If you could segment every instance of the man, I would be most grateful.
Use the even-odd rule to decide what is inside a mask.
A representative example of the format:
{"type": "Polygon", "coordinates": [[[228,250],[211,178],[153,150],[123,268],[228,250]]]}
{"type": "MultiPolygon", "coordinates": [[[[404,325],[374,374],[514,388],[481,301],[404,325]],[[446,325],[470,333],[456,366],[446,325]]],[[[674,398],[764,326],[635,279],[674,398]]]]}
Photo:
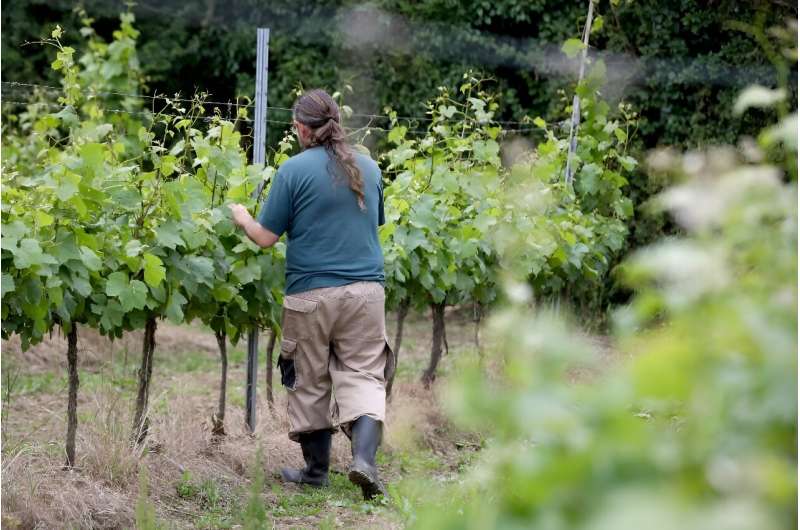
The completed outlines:
{"type": "Polygon", "coordinates": [[[285,231],[287,235],[286,280],[279,365],[282,383],[287,389],[291,439],[300,443],[306,468],[281,470],[285,481],[321,486],[328,485],[331,439],[335,424],[329,412],[333,396],[336,421],[351,439],[353,460],[349,470],[349,479],[361,487],[365,500],[386,492],[378,476],[375,460],[385,418],[385,384],[394,369],[394,360],[385,332],[383,255],[376,230],[384,221],[381,175],[377,164],[366,155],[356,153],[347,143],[336,102],[323,90],[312,90],[300,96],[293,107],[294,127],[304,151],[285,162],[278,171],[256,222],[243,205],[231,205],[234,221],[261,247],[273,246],[285,231]]]}

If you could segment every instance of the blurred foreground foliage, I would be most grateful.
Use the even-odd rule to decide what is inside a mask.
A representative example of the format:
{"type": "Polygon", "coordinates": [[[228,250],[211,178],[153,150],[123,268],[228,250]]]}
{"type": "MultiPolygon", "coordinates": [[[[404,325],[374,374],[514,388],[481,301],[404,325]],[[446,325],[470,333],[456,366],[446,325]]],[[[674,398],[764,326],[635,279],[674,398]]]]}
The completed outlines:
{"type": "MultiPolygon", "coordinates": [[[[533,306],[528,288],[520,283],[505,286],[515,305],[491,319],[499,369],[466,367],[463,377],[449,388],[449,408],[461,426],[485,433],[488,447],[477,465],[461,483],[432,491],[417,485],[406,493],[425,498],[425,509],[406,511],[415,528],[524,529],[783,529],[797,526],[797,168],[797,116],[795,112],[761,133],[758,144],[690,152],[658,151],[650,156],[649,173],[670,175],[679,182],[658,197],[658,206],[670,212],[686,233],[640,250],[625,262],[620,273],[636,293],[631,303],[616,312],[615,353],[601,355],[560,319],[533,306]],[[769,152],[784,152],[781,164],[766,162],[769,152]]],[[[771,104],[767,91],[755,96],[751,92],[740,95],[741,108],[771,104]]]]}

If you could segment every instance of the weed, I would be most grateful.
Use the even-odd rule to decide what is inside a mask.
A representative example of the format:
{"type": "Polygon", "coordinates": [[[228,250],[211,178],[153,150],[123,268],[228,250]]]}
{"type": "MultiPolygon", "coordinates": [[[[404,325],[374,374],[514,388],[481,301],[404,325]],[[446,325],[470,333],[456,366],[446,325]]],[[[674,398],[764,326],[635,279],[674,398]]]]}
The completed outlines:
{"type": "Polygon", "coordinates": [[[176,492],[179,497],[185,499],[193,499],[199,494],[199,488],[192,483],[190,471],[186,470],[182,475],[180,481],[176,486],[176,492]]]}
{"type": "Polygon", "coordinates": [[[244,530],[264,530],[270,527],[262,495],[265,479],[262,464],[262,453],[260,447],[256,454],[255,462],[251,469],[251,484],[249,489],[249,493],[243,516],[243,526],[244,530]]]}
{"type": "Polygon", "coordinates": [[[139,475],[139,494],[137,499],[135,515],[136,525],[137,530],[160,530],[161,526],[158,524],[154,507],[149,498],[149,479],[146,467],[141,465],[139,475]]]}

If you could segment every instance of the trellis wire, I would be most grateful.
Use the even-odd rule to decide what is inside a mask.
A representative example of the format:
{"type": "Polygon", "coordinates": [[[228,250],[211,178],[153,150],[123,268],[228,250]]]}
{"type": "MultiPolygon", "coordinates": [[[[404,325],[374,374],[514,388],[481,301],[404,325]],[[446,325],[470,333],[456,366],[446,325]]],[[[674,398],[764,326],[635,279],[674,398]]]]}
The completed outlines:
{"type": "MultiPolygon", "coordinates": [[[[102,107],[107,112],[149,117],[153,114],[175,118],[187,116],[177,114],[173,114],[150,111],[151,112],[135,111],[102,107]]],[[[0,103],[15,105],[31,105],[46,106],[57,109],[65,109],[71,106],[58,103],[44,102],[36,102],[0,99],[0,103]]],[[[526,128],[500,128],[503,133],[524,133],[543,132],[543,128],[535,127],[526,128]]],[[[355,127],[350,135],[364,130],[379,131],[389,133],[391,129],[374,126],[366,126],[362,127],[355,127]]],[[[423,130],[413,130],[406,130],[406,133],[414,136],[426,136],[430,132],[423,130]]],[[[267,119],[267,123],[279,125],[291,125],[292,122],[283,120],[267,119]]],[[[216,116],[197,116],[193,119],[208,122],[215,120],[216,116]]],[[[253,119],[241,117],[237,117],[238,120],[249,123],[254,123],[253,119]]],[[[558,123],[552,123],[551,126],[558,126],[558,123]]]]}
{"type": "MultiPolygon", "coordinates": [[[[97,96],[110,95],[143,99],[195,103],[205,105],[229,106],[232,102],[213,101],[209,100],[201,101],[185,98],[154,95],[155,96],[134,94],[112,91],[85,91],[79,91],[85,95],[93,97],[97,96]]],[[[63,92],[62,88],[46,85],[14,81],[1,81],[3,85],[15,87],[38,88],[46,90],[63,92]]],[[[427,116],[395,116],[395,120],[427,122],[434,122],[434,118],[427,116]]],[[[391,120],[392,116],[379,114],[359,113],[352,113],[349,117],[391,120]]],[[[501,120],[493,120],[500,125],[530,125],[525,121],[501,120]]],[[[266,106],[268,110],[292,112],[291,108],[275,106],[266,106]]],[[[248,108],[254,105],[252,101],[246,105],[239,105],[239,108],[248,108]]],[[[443,123],[461,123],[445,120],[439,120],[443,123]]],[[[252,122],[253,120],[246,118],[242,118],[243,121],[252,122]]]]}

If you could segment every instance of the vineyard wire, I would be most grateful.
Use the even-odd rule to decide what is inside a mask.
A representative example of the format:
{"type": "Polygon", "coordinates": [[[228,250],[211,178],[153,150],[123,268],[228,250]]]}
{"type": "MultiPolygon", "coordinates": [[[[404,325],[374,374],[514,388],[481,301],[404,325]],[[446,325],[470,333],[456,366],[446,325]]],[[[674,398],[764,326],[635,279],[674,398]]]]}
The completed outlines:
{"type": "MultiPolygon", "coordinates": [[[[179,114],[133,111],[103,107],[103,110],[113,113],[125,114],[146,117],[153,114],[158,114],[162,116],[177,118],[187,117],[179,114]]],[[[0,100],[0,103],[15,105],[33,105],[46,106],[62,110],[71,107],[68,105],[63,105],[58,103],[42,102],[29,102],[13,100],[0,100]]],[[[520,128],[500,129],[505,133],[526,133],[539,132],[543,131],[541,128],[535,127],[529,128],[520,128]]],[[[372,131],[380,131],[388,133],[392,130],[375,126],[364,126],[362,127],[357,127],[347,136],[352,136],[358,132],[367,130],[372,131]]],[[[430,133],[428,131],[418,130],[407,130],[405,134],[410,134],[416,136],[424,136],[430,133]]],[[[279,120],[267,119],[266,122],[278,125],[291,125],[292,122],[279,120]]],[[[210,122],[217,118],[214,116],[199,116],[194,118],[201,121],[210,122]]],[[[248,123],[253,123],[254,119],[239,117],[238,120],[248,123]]]]}
{"type": "MultiPolygon", "coordinates": [[[[235,102],[231,101],[226,102],[216,101],[197,101],[192,99],[175,97],[142,95],[111,91],[80,91],[83,95],[95,97],[95,96],[110,95],[143,99],[172,101],[181,102],[192,102],[204,105],[213,105],[228,106],[238,105],[238,108],[250,108],[253,104],[252,100],[248,105],[239,105],[235,102]]],[[[45,90],[63,92],[63,89],[54,86],[31,83],[27,83],[16,81],[1,81],[3,85],[14,87],[39,88],[45,90]]],[[[351,117],[375,119],[381,119],[390,120],[393,118],[388,115],[361,113],[352,113],[351,117]]],[[[428,116],[396,116],[396,120],[413,121],[432,122],[435,120],[428,116]]],[[[497,120],[493,120],[493,122],[502,125],[530,125],[529,121],[497,120]]],[[[268,110],[291,112],[291,108],[272,106],[267,106],[268,110]]],[[[452,123],[446,120],[440,120],[444,123],[452,123]]],[[[208,93],[201,90],[200,93],[208,93]]],[[[538,128],[532,128],[532,130],[538,130],[538,128]]]]}

